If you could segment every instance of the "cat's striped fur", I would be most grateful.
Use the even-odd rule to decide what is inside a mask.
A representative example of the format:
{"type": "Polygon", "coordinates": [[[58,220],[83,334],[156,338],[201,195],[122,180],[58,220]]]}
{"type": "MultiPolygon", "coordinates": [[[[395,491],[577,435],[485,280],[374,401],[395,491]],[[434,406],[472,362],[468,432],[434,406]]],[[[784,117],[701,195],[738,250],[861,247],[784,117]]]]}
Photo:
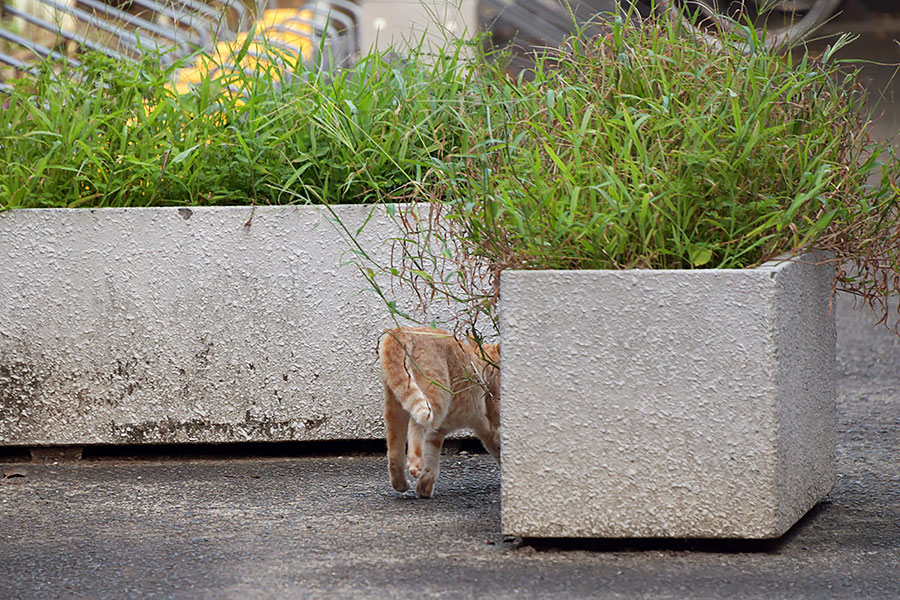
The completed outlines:
{"type": "Polygon", "coordinates": [[[385,395],[385,416],[390,480],[394,489],[403,492],[409,488],[405,470],[418,479],[415,492],[422,497],[431,497],[438,473],[439,456],[445,436],[466,426],[472,430],[495,459],[500,460],[499,407],[499,344],[477,345],[470,340],[462,341],[445,331],[428,327],[403,327],[387,331],[379,341],[378,352],[385,395]]]}

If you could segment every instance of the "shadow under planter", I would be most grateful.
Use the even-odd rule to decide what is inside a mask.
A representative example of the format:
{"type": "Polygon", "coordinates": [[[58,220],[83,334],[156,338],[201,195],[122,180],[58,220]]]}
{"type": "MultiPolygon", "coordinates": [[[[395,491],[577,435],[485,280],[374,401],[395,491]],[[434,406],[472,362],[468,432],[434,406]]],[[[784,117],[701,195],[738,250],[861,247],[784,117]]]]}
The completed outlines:
{"type": "MultiPolygon", "coordinates": [[[[349,247],[337,230],[327,209],[313,206],[16,210],[0,214],[0,409],[0,445],[16,446],[246,442],[383,438],[383,395],[375,364],[375,342],[382,330],[393,324],[382,301],[373,293],[362,293],[368,284],[353,266],[341,267],[349,247]]],[[[333,208],[352,231],[366,223],[359,241],[384,261],[397,228],[382,209],[356,205],[333,208]]]]}
{"type": "Polygon", "coordinates": [[[810,255],[786,262],[771,262],[750,270],[506,271],[501,275],[502,403],[502,533],[526,537],[681,538],[773,538],[781,536],[830,490],[835,480],[835,324],[829,301],[834,268],[810,255]]]}

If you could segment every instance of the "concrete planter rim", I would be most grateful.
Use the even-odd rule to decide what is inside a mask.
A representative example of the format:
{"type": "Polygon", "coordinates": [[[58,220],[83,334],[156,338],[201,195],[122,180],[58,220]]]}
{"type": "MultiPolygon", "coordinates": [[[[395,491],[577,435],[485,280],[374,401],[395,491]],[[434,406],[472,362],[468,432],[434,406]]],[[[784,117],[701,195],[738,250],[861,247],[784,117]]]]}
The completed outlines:
{"type": "Polygon", "coordinates": [[[783,254],[752,267],[740,268],[721,268],[669,269],[635,268],[629,269],[506,269],[502,272],[525,273],[647,273],[689,273],[697,275],[704,273],[746,273],[756,271],[769,273],[782,270],[791,263],[803,263],[816,265],[830,262],[830,255],[821,251],[813,249],[797,254],[783,254]]]}

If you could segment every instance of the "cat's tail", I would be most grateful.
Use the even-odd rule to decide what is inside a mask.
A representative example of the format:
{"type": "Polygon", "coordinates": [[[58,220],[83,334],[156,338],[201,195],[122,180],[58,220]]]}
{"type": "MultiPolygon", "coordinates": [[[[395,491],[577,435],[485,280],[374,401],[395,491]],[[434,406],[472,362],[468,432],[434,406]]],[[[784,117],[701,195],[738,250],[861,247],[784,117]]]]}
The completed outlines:
{"type": "Polygon", "coordinates": [[[413,360],[411,340],[399,329],[394,329],[386,332],[379,341],[378,352],[381,367],[382,381],[385,387],[390,390],[401,405],[419,425],[428,430],[433,428],[435,416],[433,407],[419,386],[415,375],[416,367],[413,360]]]}

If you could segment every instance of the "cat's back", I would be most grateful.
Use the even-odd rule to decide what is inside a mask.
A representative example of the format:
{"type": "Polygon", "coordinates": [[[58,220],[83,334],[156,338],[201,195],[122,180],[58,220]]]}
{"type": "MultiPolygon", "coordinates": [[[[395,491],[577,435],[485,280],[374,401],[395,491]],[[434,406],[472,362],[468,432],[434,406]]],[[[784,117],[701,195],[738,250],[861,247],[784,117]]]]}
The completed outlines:
{"type": "Polygon", "coordinates": [[[411,366],[415,365],[414,371],[440,372],[447,370],[448,364],[454,362],[458,344],[452,334],[446,331],[431,327],[419,327],[405,326],[385,331],[378,343],[378,356],[383,378],[387,381],[407,377],[411,366]]]}
{"type": "Polygon", "coordinates": [[[459,344],[451,333],[437,328],[421,326],[403,326],[385,331],[379,343],[379,355],[390,352],[406,352],[414,355],[428,353],[444,353],[459,344]]]}

